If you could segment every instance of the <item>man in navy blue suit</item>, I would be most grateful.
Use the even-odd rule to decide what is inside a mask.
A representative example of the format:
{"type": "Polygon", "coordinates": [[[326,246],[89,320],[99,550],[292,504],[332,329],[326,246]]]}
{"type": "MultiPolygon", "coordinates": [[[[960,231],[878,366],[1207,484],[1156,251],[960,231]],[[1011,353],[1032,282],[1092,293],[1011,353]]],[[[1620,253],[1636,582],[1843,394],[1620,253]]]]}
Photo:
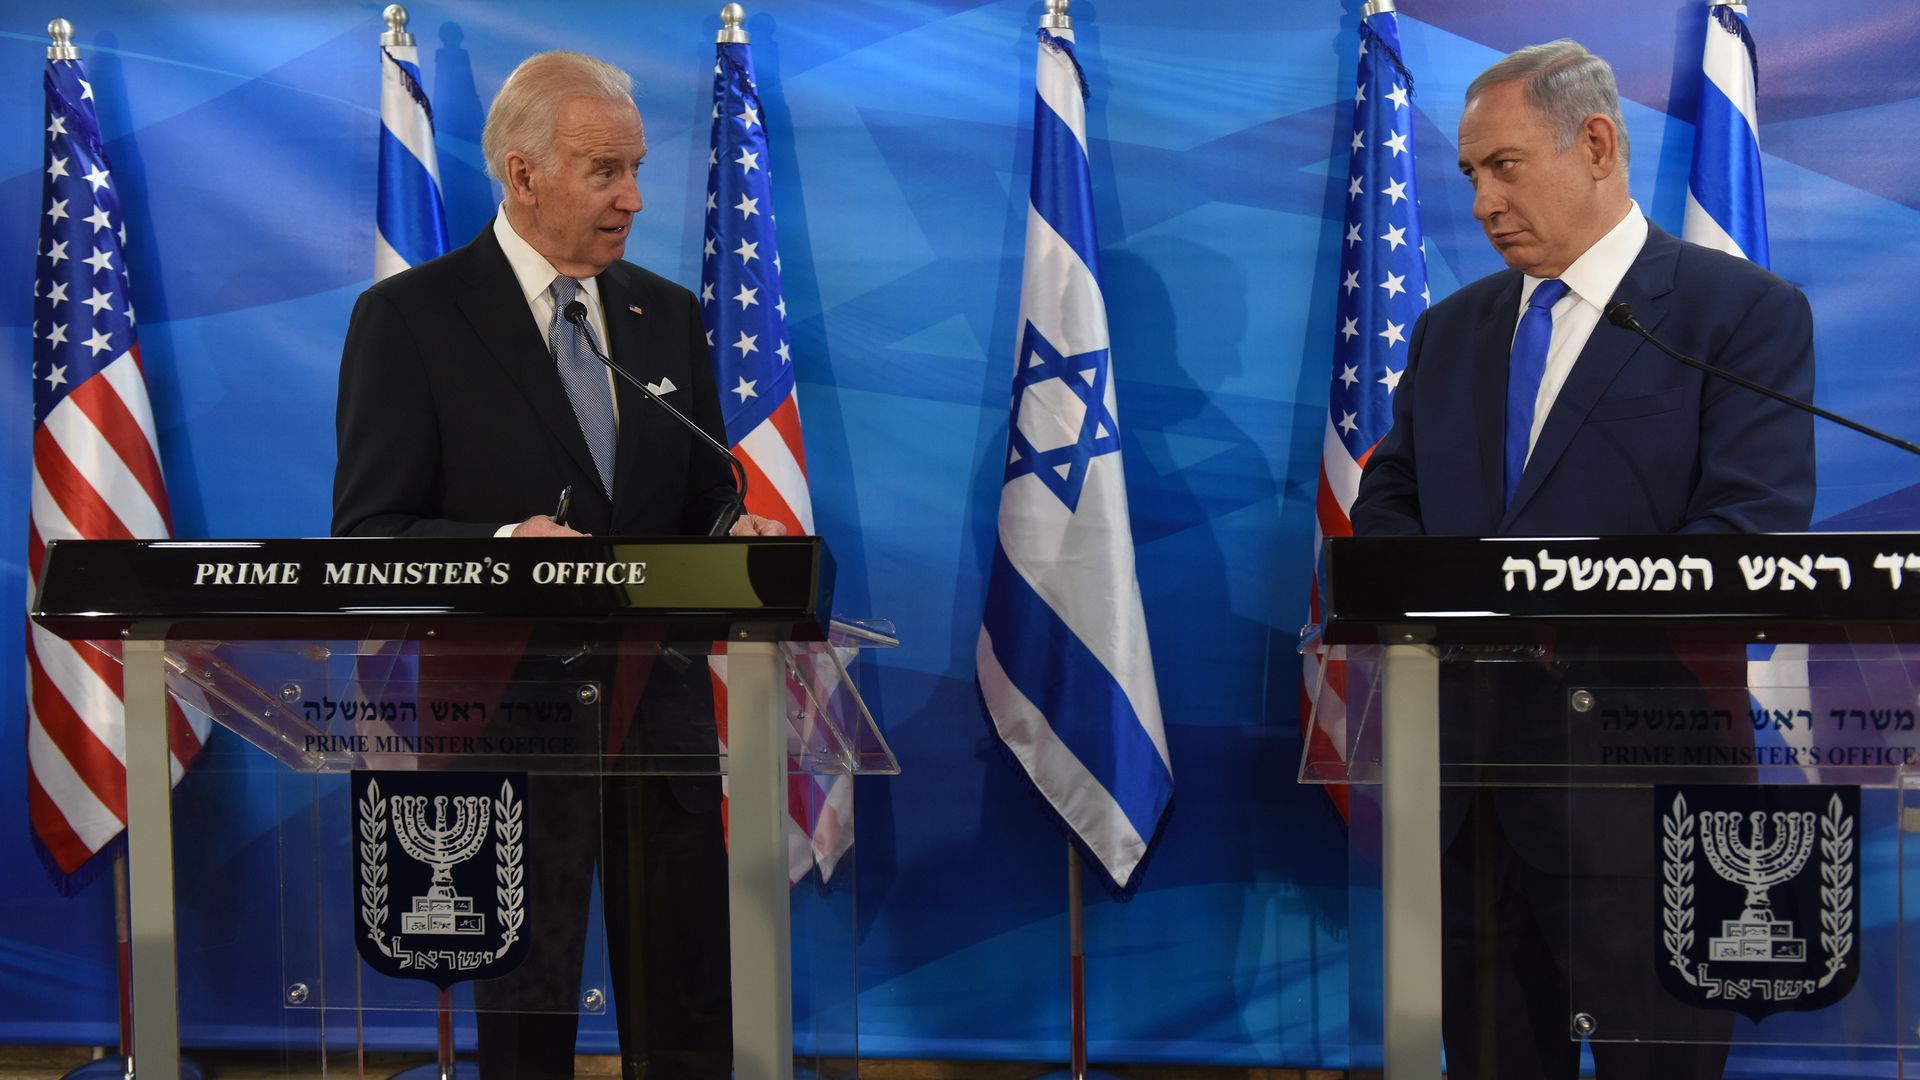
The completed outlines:
{"type": "MultiPolygon", "coordinates": [[[[1513,52],[1470,84],[1459,128],[1459,166],[1476,191],[1472,211],[1509,268],[1463,287],[1419,318],[1394,399],[1394,425],[1368,459],[1351,516],[1355,534],[1516,536],[1797,531],[1809,526],[1814,490],[1812,418],[1673,361],[1602,314],[1617,299],[1674,349],[1804,399],[1813,393],[1812,320],[1807,300],[1793,285],[1743,260],[1675,239],[1648,222],[1627,189],[1628,141],[1611,68],[1575,42],[1559,41],[1513,52]]],[[[1448,788],[1442,805],[1445,1032],[1450,1077],[1574,1077],[1579,1063],[1578,1015],[1590,1017],[1599,1076],[1718,1076],[1724,1067],[1731,1013],[1696,1013],[1663,993],[1655,976],[1652,800],[1642,791],[1575,793],[1541,789],[1448,788]]],[[[1443,752],[1451,761],[1519,765],[1578,759],[1591,734],[1574,727],[1564,702],[1572,685],[1699,685],[1670,653],[1642,649],[1637,668],[1608,659],[1611,647],[1565,633],[1532,663],[1443,664],[1443,752]]]]}

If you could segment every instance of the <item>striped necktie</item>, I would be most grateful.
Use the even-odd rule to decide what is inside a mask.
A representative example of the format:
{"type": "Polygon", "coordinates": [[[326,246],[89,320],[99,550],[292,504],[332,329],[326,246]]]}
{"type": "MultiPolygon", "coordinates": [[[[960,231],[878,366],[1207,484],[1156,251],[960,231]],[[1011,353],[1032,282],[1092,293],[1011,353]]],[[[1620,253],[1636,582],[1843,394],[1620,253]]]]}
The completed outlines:
{"type": "Polygon", "coordinates": [[[587,326],[574,324],[565,317],[566,309],[575,299],[580,286],[575,279],[560,274],[548,289],[555,306],[548,333],[548,342],[556,362],[559,374],[605,491],[611,496],[615,435],[614,417],[608,375],[590,347],[587,326]]]}

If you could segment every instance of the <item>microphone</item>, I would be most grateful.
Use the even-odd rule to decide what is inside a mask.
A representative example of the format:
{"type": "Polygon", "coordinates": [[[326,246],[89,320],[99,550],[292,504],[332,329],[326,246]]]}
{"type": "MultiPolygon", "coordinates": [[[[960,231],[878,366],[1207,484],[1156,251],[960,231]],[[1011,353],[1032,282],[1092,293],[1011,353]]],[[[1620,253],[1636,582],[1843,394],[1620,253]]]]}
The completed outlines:
{"type": "Polygon", "coordinates": [[[582,302],[574,300],[563,309],[564,318],[579,327],[593,355],[612,372],[633,387],[648,400],[661,408],[713,450],[725,458],[734,475],[736,491],[709,531],[709,536],[726,536],[742,512],[747,495],[748,482],[746,471],[731,451],[673,406],[669,404],[642,382],[617,365],[600,350],[586,322],[587,310],[582,302]]]}
{"type": "Polygon", "coordinates": [[[1674,360],[1820,418],[1874,438],[1914,455],[1920,455],[1920,445],[1882,432],[1861,423],[1796,398],[1731,372],[1677,352],[1641,326],[1629,305],[1623,301],[1613,300],[1604,309],[1605,316],[1611,324],[1634,333],[1674,360]]]}

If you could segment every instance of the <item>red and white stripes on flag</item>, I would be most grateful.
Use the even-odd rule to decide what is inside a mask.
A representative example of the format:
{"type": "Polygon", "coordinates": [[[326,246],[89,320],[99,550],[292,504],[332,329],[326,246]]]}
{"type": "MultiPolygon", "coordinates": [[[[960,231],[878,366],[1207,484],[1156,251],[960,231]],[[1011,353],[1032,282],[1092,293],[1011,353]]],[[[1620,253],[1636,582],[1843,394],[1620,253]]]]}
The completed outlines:
{"type": "MultiPolygon", "coordinates": [[[[30,592],[37,589],[48,545],[66,539],[163,539],[171,534],[170,511],[127,287],[122,204],[110,174],[88,80],[78,59],[57,59],[46,64],[46,163],[35,279],[33,372],[35,420],[28,562],[30,592]]],[[[118,643],[65,642],[30,622],[26,631],[28,799],[35,837],[62,875],[72,875],[121,833],[126,823],[124,708],[118,643]]],[[[209,720],[169,700],[175,782],[209,736],[209,720]]]]}
{"type": "MultiPolygon", "coordinates": [[[[1430,299],[1414,167],[1412,80],[1400,57],[1396,15],[1386,10],[1362,19],[1349,168],[1345,187],[1347,214],[1337,275],[1336,328],[1322,461],[1316,499],[1315,567],[1310,603],[1310,623],[1318,626],[1323,618],[1318,558],[1325,538],[1352,535],[1349,512],[1357,495],[1364,463],[1392,424],[1392,399],[1408,360],[1408,336],[1430,299]]],[[[1304,778],[1330,780],[1344,774],[1349,746],[1347,661],[1344,646],[1318,646],[1305,652],[1302,699],[1304,778]]],[[[1327,789],[1344,817],[1348,807],[1346,788],[1336,784],[1327,789]]]]}
{"type": "MultiPolygon", "coordinates": [[[[814,527],[777,243],[769,173],[770,156],[749,46],[744,40],[718,43],[716,53],[701,298],[729,442],[748,475],[747,512],[784,523],[790,535],[811,535],[814,527]]],[[[789,877],[797,883],[816,863],[826,878],[852,842],[852,778],[844,775],[820,777],[795,773],[789,776],[789,877]]],[[[719,644],[710,660],[722,748],[726,740],[726,659],[719,644]]],[[[809,716],[804,689],[792,684],[797,712],[809,716]]]]}

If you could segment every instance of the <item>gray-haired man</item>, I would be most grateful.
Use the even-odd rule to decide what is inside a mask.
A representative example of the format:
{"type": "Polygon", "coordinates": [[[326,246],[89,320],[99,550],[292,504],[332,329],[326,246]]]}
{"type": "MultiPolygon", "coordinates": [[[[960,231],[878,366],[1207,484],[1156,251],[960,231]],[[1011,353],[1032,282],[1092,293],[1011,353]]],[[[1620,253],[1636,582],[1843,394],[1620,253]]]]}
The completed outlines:
{"type": "MultiPolygon", "coordinates": [[[[1627,192],[1628,143],[1611,68],[1575,42],[1560,41],[1516,51],[1473,81],[1460,124],[1459,167],[1474,186],[1473,212],[1509,269],[1463,287],[1417,321],[1394,400],[1394,426],[1370,457],[1351,516],[1356,534],[1523,536],[1798,531],[1808,527],[1814,488],[1811,418],[1678,364],[1602,318],[1611,301],[1628,301],[1642,323],[1680,351],[1804,399],[1813,391],[1812,323],[1808,303],[1795,287],[1748,262],[1674,239],[1649,223],[1627,192]]],[[[1717,1077],[1725,1062],[1732,1014],[1695,1011],[1664,992],[1657,978],[1653,800],[1646,790],[1560,791],[1568,760],[1598,763],[1596,733],[1567,711],[1572,686],[1657,686],[1700,697],[1699,663],[1720,665],[1708,686],[1741,686],[1744,657],[1691,655],[1684,666],[1665,641],[1645,640],[1628,648],[1566,627],[1539,661],[1443,665],[1443,754],[1456,770],[1493,765],[1480,778],[1516,786],[1447,789],[1443,795],[1444,1023],[1451,1077],[1573,1078],[1586,1032],[1602,1077],[1717,1077]]]]}

